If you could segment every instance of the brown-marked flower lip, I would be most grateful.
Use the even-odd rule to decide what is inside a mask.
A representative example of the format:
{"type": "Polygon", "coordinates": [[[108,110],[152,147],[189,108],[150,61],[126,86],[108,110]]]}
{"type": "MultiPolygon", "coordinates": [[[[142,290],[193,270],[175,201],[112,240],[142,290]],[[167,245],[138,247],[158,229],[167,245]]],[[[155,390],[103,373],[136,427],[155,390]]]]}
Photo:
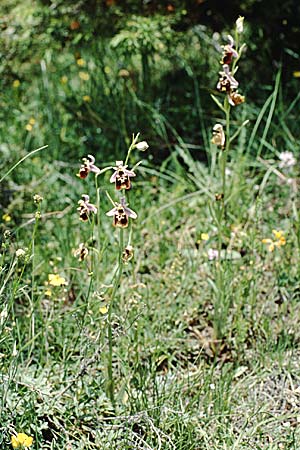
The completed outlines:
{"type": "Polygon", "coordinates": [[[135,172],[127,169],[128,165],[123,165],[123,161],[116,161],[116,166],[113,168],[115,171],[110,178],[110,183],[115,183],[115,184],[117,190],[124,189],[128,190],[131,186],[130,178],[136,176],[135,172]]]}
{"type": "Polygon", "coordinates": [[[81,261],[85,260],[88,255],[89,252],[87,247],[85,247],[84,243],[80,243],[79,247],[74,251],[74,257],[75,257],[80,261],[81,261]]]}
{"type": "Polygon", "coordinates": [[[131,245],[127,245],[124,250],[122,254],[122,259],[124,263],[127,263],[133,258],[134,254],[134,250],[132,246],[131,245]]]}
{"type": "Polygon", "coordinates": [[[240,104],[245,102],[245,96],[243,96],[237,92],[233,91],[233,92],[228,93],[228,100],[230,105],[235,106],[239,105],[240,104]]]}
{"type": "Polygon", "coordinates": [[[238,56],[238,52],[235,50],[234,45],[234,41],[231,35],[228,35],[229,44],[222,46],[223,50],[223,53],[221,63],[223,65],[227,65],[231,64],[233,56],[235,58],[239,57],[238,56]]]}
{"type": "Polygon", "coordinates": [[[89,216],[89,212],[90,214],[91,212],[95,214],[97,213],[97,207],[91,203],[90,203],[89,199],[89,195],[85,194],[83,194],[82,197],[82,199],[78,201],[79,206],[77,209],[79,212],[80,219],[83,221],[87,221],[89,216]]]}
{"type": "Polygon", "coordinates": [[[100,169],[94,164],[95,162],[95,158],[94,156],[89,154],[87,157],[82,159],[83,160],[83,164],[81,166],[79,170],[78,176],[81,178],[85,178],[88,176],[89,172],[94,172],[92,173],[98,174],[100,173],[100,169]]]}
{"type": "Polygon", "coordinates": [[[137,218],[137,214],[132,210],[126,206],[126,204],[125,197],[121,197],[120,203],[115,203],[116,206],[105,214],[108,216],[113,216],[114,220],[113,224],[114,226],[124,228],[128,226],[128,218],[136,219],[137,218]]]}
{"type": "Polygon", "coordinates": [[[239,84],[237,80],[233,77],[232,73],[230,72],[228,64],[224,64],[223,67],[223,71],[219,72],[220,73],[220,77],[217,86],[217,90],[224,92],[230,93],[233,90],[237,89],[239,84]]]}
{"type": "Polygon", "coordinates": [[[213,136],[211,140],[212,143],[216,145],[217,145],[218,148],[224,149],[225,147],[225,141],[226,141],[224,132],[223,127],[221,124],[215,124],[212,132],[213,136]]]}

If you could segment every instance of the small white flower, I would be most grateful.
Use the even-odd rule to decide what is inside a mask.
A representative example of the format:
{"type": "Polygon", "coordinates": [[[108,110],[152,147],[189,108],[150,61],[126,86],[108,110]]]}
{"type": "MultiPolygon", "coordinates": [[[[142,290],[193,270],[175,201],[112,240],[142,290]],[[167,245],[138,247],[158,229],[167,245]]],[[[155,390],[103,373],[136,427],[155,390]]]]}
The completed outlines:
{"type": "Polygon", "coordinates": [[[236,21],[236,25],[237,33],[243,33],[243,27],[244,21],[244,17],[240,16],[239,17],[236,21]]]}
{"type": "Polygon", "coordinates": [[[218,250],[212,249],[210,248],[207,253],[208,258],[209,260],[213,260],[218,258],[219,254],[218,250]]]}
{"type": "Polygon", "coordinates": [[[142,141],[136,144],[135,145],[136,148],[140,151],[146,151],[149,147],[148,143],[146,141],[142,141]]]}
{"type": "Polygon", "coordinates": [[[286,151],[281,153],[280,152],[279,158],[281,162],[279,163],[279,167],[282,168],[289,168],[294,166],[297,162],[297,161],[292,152],[286,151]]]}
{"type": "Polygon", "coordinates": [[[17,258],[21,258],[25,257],[26,253],[26,251],[24,249],[20,248],[16,250],[16,256],[17,258]]]}

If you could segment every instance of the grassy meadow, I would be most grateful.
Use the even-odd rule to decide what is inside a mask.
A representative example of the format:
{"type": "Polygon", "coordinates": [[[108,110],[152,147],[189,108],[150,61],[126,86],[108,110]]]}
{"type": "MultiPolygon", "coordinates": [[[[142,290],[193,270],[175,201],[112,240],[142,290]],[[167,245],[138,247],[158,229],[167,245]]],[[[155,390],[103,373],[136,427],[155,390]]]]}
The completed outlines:
{"type": "MultiPolygon", "coordinates": [[[[240,19],[217,36],[200,26],[175,36],[172,17],[132,18],[113,38],[84,45],[84,32],[79,36],[81,23],[71,20],[72,41],[70,45],[60,49],[46,41],[51,32],[42,30],[39,45],[33,38],[39,16],[30,10],[30,2],[18,3],[5,17],[15,28],[14,52],[1,65],[3,81],[0,133],[1,166],[0,361],[0,449],[23,448],[50,450],[136,449],[151,450],[284,450],[300,448],[300,293],[299,144],[299,101],[297,73],[287,84],[284,69],[278,65],[271,84],[262,82],[257,91],[242,66],[249,67],[247,41],[251,41],[252,25],[240,19]]],[[[9,48],[12,31],[5,27],[3,40],[9,48]]]]}

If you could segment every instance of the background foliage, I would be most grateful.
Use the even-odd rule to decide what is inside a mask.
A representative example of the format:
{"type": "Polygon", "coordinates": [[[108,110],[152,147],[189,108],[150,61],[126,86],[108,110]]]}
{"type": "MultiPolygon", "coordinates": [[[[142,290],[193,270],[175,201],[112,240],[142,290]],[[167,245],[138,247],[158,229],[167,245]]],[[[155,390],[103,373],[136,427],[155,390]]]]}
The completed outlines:
{"type": "Polygon", "coordinates": [[[1,72],[2,96],[1,105],[3,141],[8,145],[5,125],[6,119],[10,124],[10,142],[19,140],[19,128],[23,129],[23,140],[27,139],[24,125],[31,115],[38,121],[30,143],[38,146],[46,142],[75,157],[78,153],[78,135],[81,149],[100,150],[108,155],[116,151],[123,140],[128,140],[134,129],[144,130],[162,158],[167,155],[169,143],[176,139],[174,129],[186,140],[204,146],[203,137],[199,132],[199,118],[205,127],[211,125],[205,118],[214,113],[209,95],[215,88],[220,46],[234,18],[241,14],[246,16],[248,44],[245,61],[241,69],[241,77],[249,103],[258,105],[264,101],[273,84],[274,76],[281,66],[284,85],[282,95],[291,102],[299,89],[299,80],[293,77],[293,71],[299,70],[299,57],[297,46],[300,26],[296,23],[299,6],[297,2],[273,2],[271,10],[265,2],[249,1],[224,3],[221,13],[213,1],[158,2],[118,1],[29,1],[19,2],[10,0],[1,4],[1,72]],[[87,72],[89,79],[85,81],[79,78],[79,72],[87,72]],[[77,66],[76,61],[84,59],[85,67],[77,66]],[[20,82],[19,88],[11,88],[16,79],[20,82]],[[16,107],[11,107],[11,100],[16,100],[16,107]]]}

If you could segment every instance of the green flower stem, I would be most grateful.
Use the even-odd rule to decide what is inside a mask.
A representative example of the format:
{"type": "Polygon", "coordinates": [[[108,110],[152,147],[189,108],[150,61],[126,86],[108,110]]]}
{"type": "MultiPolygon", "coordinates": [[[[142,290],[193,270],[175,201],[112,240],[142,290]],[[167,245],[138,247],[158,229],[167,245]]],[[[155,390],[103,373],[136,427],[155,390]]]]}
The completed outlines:
{"type": "Polygon", "coordinates": [[[221,255],[226,225],[226,172],[227,156],[230,149],[230,105],[226,96],[223,107],[225,112],[226,126],[226,132],[225,130],[226,140],[225,149],[221,152],[220,159],[221,182],[222,188],[222,198],[219,204],[218,219],[218,257],[216,261],[217,289],[218,287],[217,301],[215,307],[215,334],[218,341],[223,335],[223,316],[226,299],[225,294],[224,272],[223,268],[221,255]]]}
{"type": "Polygon", "coordinates": [[[120,282],[123,269],[123,264],[122,257],[124,242],[124,230],[120,227],[119,241],[119,245],[118,266],[117,273],[114,279],[113,289],[108,311],[108,340],[109,346],[108,361],[108,365],[107,369],[108,375],[107,392],[113,406],[115,406],[114,384],[113,369],[113,346],[112,323],[112,309],[114,301],[120,282]]]}
{"type": "Polygon", "coordinates": [[[32,262],[31,285],[32,288],[31,291],[30,303],[31,322],[32,344],[29,353],[28,359],[30,359],[30,355],[32,354],[34,348],[35,340],[35,317],[34,296],[34,291],[33,286],[34,288],[35,268],[35,239],[40,219],[41,215],[41,208],[40,203],[38,203],[37,208],[37,210],[35,214],[35,221],[32,235],[31,244],[29,250],[32,255],[32,262]]]}
{"type": "Polygon", "coordinates": [[[32,156],[36,153],[48,147],[48,145],[45,145],[39,148],[34,150],[27,154],[22,158],[15,164],[1,177],[0,182],[0,183],[20,164],[28,158],[32,156]]]}
{"type": "Polygon", "coordinates": [[[96,174],[95,180],[96,190],[96,194],[97,214],[97,233],[98,247],[97,245],[98,251],[98,265],[96,273],[97,281],[97,289],[99,284],[99,283],[100,265],[101,260],[102,256],[101,247],[101,221],[100,208],[100,204],[101,200],[100,193],[101,188],[98,185],[98,177],[96,174]]]}
{"type": "MultiPolygon", "coordinates": [[[[119,287],[122,274],[123,270],[123,262],[122,258],[124,247],[124,232],[123,228],[120,228],[119,239],[119,246],[118,263],[117,270],[113,278],[113,289],[109,306],[108,313],[108,354],[107,371],[108,375],[107,388],[107,392],[112,404],[115,408],[115,395],[113,371],[113,341],[112,318],[112,313],[114,301],[117,291],[119,287]]],[[[126,166],[129,160],[132,151],[135,147],[139,137],[139,133],[132,136],[132,141],[129,147],[126,157],[124,165],[126,166]]],[[[115,204],[107,191],[107,195],[113,205],[115,204]]],[[[124,195],[125,198],[125,192],[124,195]]]]}
{"type": "Polygon", "coordinates": [[[125,161],[124,165],[126,165],[128,163],[130,156],[132,150],[134,149],[139,137],[140,132],[139,134],[138,132],[136,136],[133,135],[131,144],[128,150],[125,161]]]}

